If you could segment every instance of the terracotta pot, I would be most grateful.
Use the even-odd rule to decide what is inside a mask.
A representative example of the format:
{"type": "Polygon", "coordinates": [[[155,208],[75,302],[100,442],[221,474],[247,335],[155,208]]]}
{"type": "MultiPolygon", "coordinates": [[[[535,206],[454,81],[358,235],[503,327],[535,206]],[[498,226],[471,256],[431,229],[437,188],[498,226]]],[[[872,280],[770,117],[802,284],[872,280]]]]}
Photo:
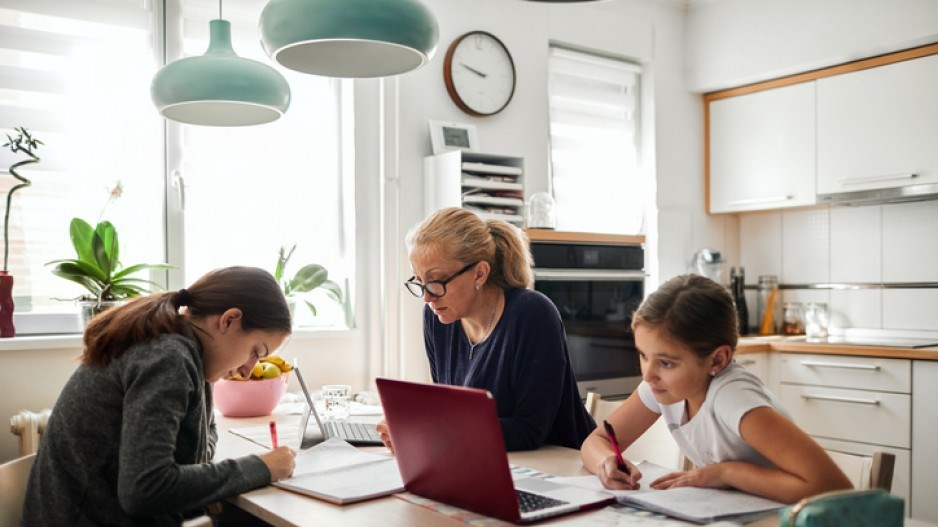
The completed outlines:
{"type": "Polygon", "coordinates": [[[13,321],[14,304],[12,296],[12,292],[14,281],[13,276],[4,271],[0,271],[0,337],[5,338],[16,336],[13,321]]]}

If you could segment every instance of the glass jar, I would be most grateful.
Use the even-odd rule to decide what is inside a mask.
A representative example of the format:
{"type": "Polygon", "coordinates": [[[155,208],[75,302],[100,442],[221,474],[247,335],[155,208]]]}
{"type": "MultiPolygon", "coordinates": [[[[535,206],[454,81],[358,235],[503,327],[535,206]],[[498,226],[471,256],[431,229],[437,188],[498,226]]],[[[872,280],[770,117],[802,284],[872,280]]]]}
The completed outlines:
{"type": "Polygon", "coordinates": [[[784,309],[782,325],[782,335],[803,335],[805,332],[803,316],[803,305],[799,302],[788,302],[784,304],[784,309]]]}
{"type": "Polygon", "coordinates": [[[805,308],[805,331],[807,340],[825,340],[828,336],[829,316],[827,303],[817,303],[813,302],[807,304],[805,308]]]}
{"type": "Polygon", "coordinates": [[[757,322],[758,334],[763,335],[772,335],[778,333],[781,317],[781,304],[779,296],[778,278],[774,275],[760,275],[758,283],[757,322]]]}

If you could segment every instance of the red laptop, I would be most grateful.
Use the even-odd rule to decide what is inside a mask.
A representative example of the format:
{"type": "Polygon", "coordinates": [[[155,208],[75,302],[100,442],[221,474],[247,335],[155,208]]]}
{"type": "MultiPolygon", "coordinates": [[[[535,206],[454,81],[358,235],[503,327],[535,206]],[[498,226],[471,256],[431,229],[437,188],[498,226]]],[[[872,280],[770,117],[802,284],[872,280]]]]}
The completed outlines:
{"type": "Polygon", "coordinates": [[[517,523],[524,523],[613,503],[615,498],[607,493],[554,483],[542,478],[516,475],[513,479],[493,396],[485,390],[445,385],[426,384],[378,378],[376,382],[391,435],[397,461],[406,489],[421,496],[490,516],[517,523]]]}

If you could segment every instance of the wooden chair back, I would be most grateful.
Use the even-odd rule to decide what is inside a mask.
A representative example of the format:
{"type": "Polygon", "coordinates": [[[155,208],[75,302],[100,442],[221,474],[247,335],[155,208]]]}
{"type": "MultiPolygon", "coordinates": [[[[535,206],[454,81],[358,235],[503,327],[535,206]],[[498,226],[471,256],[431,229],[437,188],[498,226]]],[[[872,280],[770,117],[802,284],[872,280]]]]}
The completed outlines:
{"type": "Polygon", "coordinates": [[[828,454],[837,465],[845,474],[857,490],[880,489],[891,492],[895,461],[895,455],[878,451],[871,454],[854,454],[831,450],[826,450],[828,454]]]}
{"type": "Polygon", "coordinates": [[[36,454],[31,454],[13,460],[0,465],[0,527],[18,527],[20,524],[27,483],[36,454]]]}

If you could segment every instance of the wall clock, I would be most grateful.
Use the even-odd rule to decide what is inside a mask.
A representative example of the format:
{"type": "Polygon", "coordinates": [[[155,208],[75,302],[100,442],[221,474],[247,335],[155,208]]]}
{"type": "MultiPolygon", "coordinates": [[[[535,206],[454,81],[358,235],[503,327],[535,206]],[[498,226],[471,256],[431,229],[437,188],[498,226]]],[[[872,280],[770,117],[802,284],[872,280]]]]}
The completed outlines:
{"type": "Polygon", "coordinates": [[[473,31],[456,38],[449,47],[444,62],[444,78],[448,93],[456,105],[466,113],[476,116],[494,115],[504,109],[512,98],[516,81],[515,68],[510,54],[502,42],[492,34],[482,31],[473,31]]]}

